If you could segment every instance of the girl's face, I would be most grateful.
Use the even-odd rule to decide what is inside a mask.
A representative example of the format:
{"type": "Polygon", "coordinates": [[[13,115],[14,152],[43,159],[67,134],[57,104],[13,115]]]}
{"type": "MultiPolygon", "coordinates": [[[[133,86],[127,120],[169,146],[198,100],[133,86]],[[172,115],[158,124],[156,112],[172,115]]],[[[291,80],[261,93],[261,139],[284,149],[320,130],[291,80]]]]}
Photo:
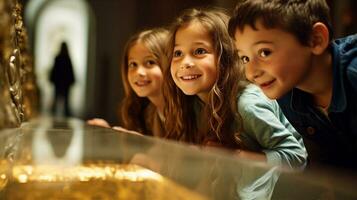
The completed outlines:
{"type": "Polygon", "coordinates": [[[128,64],[127,62],[128,70],[128,75],[127,73],[129,83],[131,87],[134,91],[139,97],[155,97],[161,94],[161,88],[163,81],[163,76],[162,71],[157,60],[154,56],[144,44],[140,43],[136,43],[135,45],[131,47],[128,53],[128,64]]]}
{"type": "Polygon", "coordinates": [[[175,43],[173,52],[173,56],[170,69],[172,78],[177,86],[187,95],[198,95],[203,102],[208,102],[208,95],[217,79],[217,64],[216,53],[214,48],[212,39],[206,29],[199,23],[195,22],[182,27],[177,30],[175,37],[175,43]]]}

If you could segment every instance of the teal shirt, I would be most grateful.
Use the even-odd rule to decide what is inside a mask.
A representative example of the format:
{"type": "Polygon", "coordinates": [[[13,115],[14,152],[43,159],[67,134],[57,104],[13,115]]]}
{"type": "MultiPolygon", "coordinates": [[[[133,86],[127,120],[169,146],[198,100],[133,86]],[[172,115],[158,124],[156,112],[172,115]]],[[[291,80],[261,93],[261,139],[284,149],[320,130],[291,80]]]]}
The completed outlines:
{"type": "Polygon", "coordinates": [[[293,168],[298,168],[306,166],[307,153],[301,136],[292,126],[282,112],[277,102],[273,100],[268,99],[257,86],[252,85],[248,85],[241,95],[238,100],[238,109],[243,121],[243,132],[240,133],[240,137],[243,143],[249,150],[259,152],[264,152],[267,158],[268,164],[275,165],[284,165],[293,168]]]}

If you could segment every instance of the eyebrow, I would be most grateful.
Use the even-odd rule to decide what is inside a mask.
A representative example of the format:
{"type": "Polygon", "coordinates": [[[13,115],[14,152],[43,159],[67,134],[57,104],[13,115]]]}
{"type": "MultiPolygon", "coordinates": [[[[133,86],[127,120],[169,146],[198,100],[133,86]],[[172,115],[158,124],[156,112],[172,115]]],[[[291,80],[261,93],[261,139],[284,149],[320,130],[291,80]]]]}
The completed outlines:
{"type": "MultiPolygon", "coordinates": [[[[151,58],[155,59],[155,56],[153,55],[148,55],[143,58],[145,59],[151,59],[151,58]]],[[[131,58],[133,57],[128,57],[128,61],[135,60],[137,59],[131,58]]]]}
{"type": "Polygon", "coordinates": [[[271,44],[274,42],[263,40],[259,41],[258,41],[254,43],[253,42],[253,46],[260,44],[263,44],[261,43],[266,44],[271,44]]]}
{"type": "MultiPolygon", "coordinates": [[[[264,40],[260,40],[262,41],[258,41],[252,44],[254,45],[251,46],[255,46],[261,44],[273,44],[273,42],[264,40]]],[[[237,48],[237,52],[238,52],[241,50],[237,48]]]]}
{"type": "Polygon", "coordinates": [[[194,42],[194,44],[198,44],[207,45],[207,42],[197,41],[198,42],[194,42]]]}
{"type": "MultiPolygon", "coordinates": [[[[210,46],[208,42],[197,41],[192,43],[195,45],[201,45],[210,46]]],[[[181,45],[176,43],[175,43],[174,47],[179,46],[181,45]]]]}

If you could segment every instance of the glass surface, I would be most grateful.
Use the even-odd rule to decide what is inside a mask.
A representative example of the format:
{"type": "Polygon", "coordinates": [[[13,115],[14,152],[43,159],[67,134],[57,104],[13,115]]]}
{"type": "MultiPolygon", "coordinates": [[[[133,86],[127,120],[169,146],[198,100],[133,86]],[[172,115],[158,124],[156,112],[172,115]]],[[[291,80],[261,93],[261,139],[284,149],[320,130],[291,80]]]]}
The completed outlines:
{"type": "Polygon", "coordinates": [[[41,118],[24,124],[19,128],[0,131],[0,199],[173,199],[345,199],[357,199],[356,182],[356,173],[341,170],[323,169],[295,172],[268,166],[254,162],[235,158],[230,152],[216,149],[209,149],[146,136],[140,136],[87,125],[82,121],[75,119],[61,119],[41,118]]]}

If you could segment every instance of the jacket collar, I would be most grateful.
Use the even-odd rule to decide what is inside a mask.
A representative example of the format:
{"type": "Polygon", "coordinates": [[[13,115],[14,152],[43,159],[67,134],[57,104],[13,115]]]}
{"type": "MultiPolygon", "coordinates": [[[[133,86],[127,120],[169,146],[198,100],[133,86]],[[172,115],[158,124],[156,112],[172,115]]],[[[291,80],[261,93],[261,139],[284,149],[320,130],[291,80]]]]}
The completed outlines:
{"type": "MultiPolygon", "coordinates": [[[[340,58],[338,46],[334,43],[332,43],[331,48],[333,68],[333,86],[332,99],[330,105],[328,109],[329,112],[342,112],[346,109],[347,105],[346,96],[345,90],[343,82],[344,81],[343,74],[343,70],[340,64],[340,58]]],[[[301,90],[294,88],[292,91],[292,95],[291,99],[290,106],[294,111],[302,114],[309,114],[309,105],[312,106],[312,100],[310,94],[301,90]]]]}
{"type": "Polygon", "coordinates": [[[344,81],[344,73],[345,69],[341,64],[340,57],[340,52],[338,47],[336,43],[332,43],[332,48],[331,53],[332,51],[333,71],[333,90],[331,103],[328,110],[330,112],[342,112],[346,109],[347,105],[346,95],[344,81]]]}

